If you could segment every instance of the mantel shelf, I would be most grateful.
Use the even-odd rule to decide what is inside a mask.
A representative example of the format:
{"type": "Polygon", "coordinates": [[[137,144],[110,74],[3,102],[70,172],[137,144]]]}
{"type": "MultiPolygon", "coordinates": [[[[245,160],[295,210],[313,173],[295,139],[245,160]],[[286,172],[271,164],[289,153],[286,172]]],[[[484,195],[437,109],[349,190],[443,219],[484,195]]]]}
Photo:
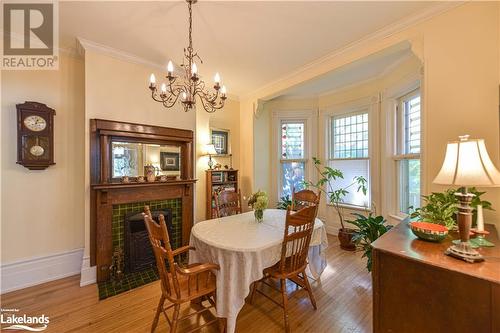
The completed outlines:
{"type": "Polygon", "coordinates": [[[107,190],[114,189],[131,188],[140,187],[163,186],[173,186],[189,184],[194,184],[198,179],[187,179],[185,180],[179,180],[160,182],[159,181],[155,182],[148,182],[140,183],[136,182],[126,183],[113,183],[91,184],[91,188],[95,190],[107,190]]]}

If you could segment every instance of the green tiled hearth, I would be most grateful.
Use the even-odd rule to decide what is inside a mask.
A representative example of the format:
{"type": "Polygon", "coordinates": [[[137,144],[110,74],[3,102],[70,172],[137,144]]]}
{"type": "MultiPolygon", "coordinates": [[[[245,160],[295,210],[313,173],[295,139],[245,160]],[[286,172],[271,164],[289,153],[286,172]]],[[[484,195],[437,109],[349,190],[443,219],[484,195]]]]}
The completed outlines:
{"type": "MultiPolygon", "coordinates": [[[[123,204],[113,205],[112,216],[112,239],[113,249],[120,248],[124,250],[125,235],[124,228],[124,217],[129,213],[135,213],[142,212],[145,205],[148,205],[152,211],[164,209],[170,209],[172,213],[172,234],[169,235],[172,241],[174,249],[181,246],[182,228],[182,203],[181,199],[168,199],[164,200],[138,202],[123,204]]],[[[121,281],[114,283],[110,281],[102,282],[98,283],[99,299],[101,300],[146,284],[158,280],[159,278],[156,268],[151,268],[143,271],[125,274],[121,281]]]]}
{"type": "Polygon", "coordinates": [[[182,202],[180,198],[176,199],[172,199],[155,201],[148,201],[113,205],[112,218],[112,236],[113,250],[117,247],[124,249],[124,218],[126,214],[142,212],[145,205],[149,205],[151,211],[169,208],[172,212],[172,234],[170,236],[174,248],[179,247],[181,242],[182,224],[182,202]]]}
{"type": "Polygon", "coordinates": [[[110,281],[98,283],[99,299],[101,300],[141,286],[160,279],[156,269],[151,268],[143,271],[126,274],[120,282],[114,283],[110,281]]]}

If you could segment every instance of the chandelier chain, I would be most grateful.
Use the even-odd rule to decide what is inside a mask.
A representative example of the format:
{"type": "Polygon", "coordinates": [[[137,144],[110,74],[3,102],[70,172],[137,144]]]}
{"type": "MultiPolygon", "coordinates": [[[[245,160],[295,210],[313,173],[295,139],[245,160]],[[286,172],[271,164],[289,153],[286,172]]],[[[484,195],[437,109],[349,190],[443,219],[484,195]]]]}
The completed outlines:
{"type": "Polygon", "coordinates": [[[193,18],[192,5],[197,0],[185,0],[188,4],[189,19],[188,42],[188,47],[184,49],[184,59],[181,66],[184,66],[184,82],[176,85],[177,77],[173,75],[173,64],[169,62],[167,77],[168,82],[161,85],[161,91],[156,85],[156,80],[153,74],[151,76],[151,83],[149,87],[153,100],[161,103],[167,108],[173,107],[179,98],[180,99],[185,111],[192,110],[195,106],[195,98],[198,97],[205,111],[211,113],[224,107],[225,101],[227,99],[225,86],[220,86],[220,77],[218,72],[214,78],[215,84],[212,91],[206,90],[205,83],[198,74],[194,58],[196,58],[203,64],[202,60],[193,48],[192,30],[193,28],[193,18]]]}

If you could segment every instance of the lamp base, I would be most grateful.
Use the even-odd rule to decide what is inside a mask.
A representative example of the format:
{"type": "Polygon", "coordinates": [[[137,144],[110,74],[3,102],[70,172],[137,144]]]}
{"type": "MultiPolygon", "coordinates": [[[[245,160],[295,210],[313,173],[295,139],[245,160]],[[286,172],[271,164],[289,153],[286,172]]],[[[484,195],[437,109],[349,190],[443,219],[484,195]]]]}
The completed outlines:
{"type": "Polygon", "coordinates": [[[475,250],[466,242],[462,242],[451,246],[445,251],[445,254],[465,261],[471,263],[484,261],[484,257],[475,250]]]}
{"type": "MultiPolygon", "coordinates": [[[[473,243],[472,240],[469,240],[465,243],[467,243],[467,245],[473,249],[476,249],[480,247],[478,245],[473,243]]],[[[458,245],[463,242],[459,239],[455,239],[457,240],[453,240],[452,242],[454,245],[458,245]]]]}
{"type": "Polygon", "coordinates": [[[493,247],[495,246],[494,243],[490,242],[483,237],[485,236],[477,236],[477,237],[470,240],[470,243],[477,246],[478,247],[493,247]]]}

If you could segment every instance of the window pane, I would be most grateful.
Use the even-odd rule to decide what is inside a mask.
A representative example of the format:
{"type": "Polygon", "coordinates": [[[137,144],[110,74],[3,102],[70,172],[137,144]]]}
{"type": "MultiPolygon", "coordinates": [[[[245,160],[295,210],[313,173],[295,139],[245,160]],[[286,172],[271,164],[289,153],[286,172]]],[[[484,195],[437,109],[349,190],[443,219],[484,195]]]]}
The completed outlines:
{"type": "Polygon", "coordinates": [[[132,143],[112,142],[112,150],[113,178],[128,176],[135,177],[143,174],[142,168],[143,152],[143,148],[141,143],[132,143]]]}
{"type": "Polygon", "coordinates": [[[304,122],[291,123],[287,122],[282,124],[281,129],[281,159],[304,159],[304,122]]]}
{"type": "Polygon", "coordinates": [[[332,131],[331,144],[330,146],[332,150],[330,153],[331,158],[338,158],[342,159],[349,158],[368,158],[368,113],[361,113],[337,117],[334,117],[332,122],[332,131]]]}
{"type": "Polygon", "coordinates": [[[409,207],[417,208],[420,207],[420,159],[411,159],[409,160],[402,160],[399,162],[400,184],[399,183],[400,191],[400,201],[399,205],[401,213],[409,213],[409,207]]]}
{"type": "Polygon", "coordinates": [[[291,196],[293,189],[295,189],[295,191],[299,191],[303,189],[304,173],[305,162],[289,162],[281,164],[282,172],[281,171],[282,177],[282,183],[281,196],[287,195],[291,196]]]}
{"type": "Polygon", "coordinates": [[[420,111],[420,96],[418,95],[404,101],[404,144],[404,154],[420,153],[420,118],[421,120],[420,111]]]}
{"type": "MultiPolygon", "coordinates": [[[[362,176],[369,181],[369,161],[367,158],[362,160],[333,160],[328,163],[330,167],[341,170],[344,176],[344,179],[338,179],[331,183],[333,190],[336,190],[340,188],[344,188],[348,186],[353,182],[353,177],[362,176]]],[[[344,197],[344,203],[357,206],[366,207],[370,207],[370,200],[369,196],[370,190],[368,184],[367,193],[365,196],[361,191],[357,192],[358,185],[354,185],[348,189],[349,193],[344,197]]]]}

